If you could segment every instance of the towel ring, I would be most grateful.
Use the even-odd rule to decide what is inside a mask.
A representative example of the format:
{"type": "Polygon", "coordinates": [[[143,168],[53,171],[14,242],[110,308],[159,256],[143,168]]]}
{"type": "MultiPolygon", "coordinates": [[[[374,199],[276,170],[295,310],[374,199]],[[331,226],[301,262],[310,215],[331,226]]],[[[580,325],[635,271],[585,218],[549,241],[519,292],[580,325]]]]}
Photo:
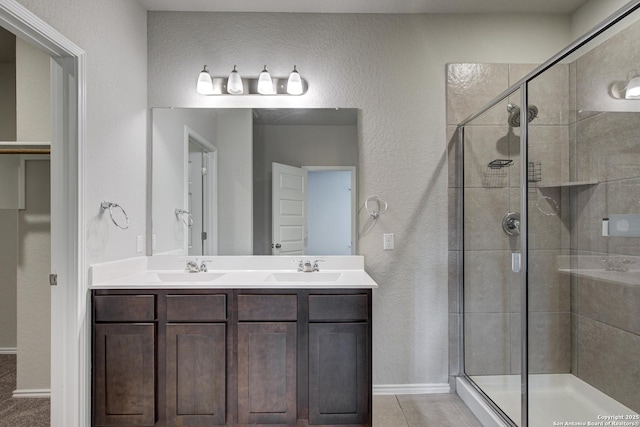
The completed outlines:
{"type": "Polygon", "coordinates": [[[372,195],[367,198],[365,202],[364,206],[366,210],[374,220],[376,219],[386,211],[388,207],[388,203],[381,197],[377,195],[372,195]],[[369,209],[369,202],[371,202],[374,201],[378,204],[378,208],[383,207],[378,211],[369,209]]]}
{"type": "Polygon", "coordinates": [[[559,207],[557,202],[552,197],[545,195],[543,195],[542,199],[544,199],[552,205],[552,211],[545,211],[540,205],[540,199],[539,197],[536,201],[536,206],[537,208],[543,215],[548,216],[556,216],[559,211],[559,207]]]}
{"type": "Polygon", "coordinates": [[[193,225],[194,221],[191,213],[183,209],[179,209],[177,207],[174,211],[175,215],[180,217],[185,225],[190,229],[193,225]]]}
{"type": "Polygon", "coordinates": [[[119,204],[111,202],[103,201],[101,204],[101,214],[108,209],[110,217],[112,221],[118,228],[125,229],[129,229],[129,218],[126,212],[119,204]],[[113,212],[113,208],[119,208],[121,211],[123,216],[126,221],[126,225],[122,225],[118,223],[114,217],[113,212]]]}

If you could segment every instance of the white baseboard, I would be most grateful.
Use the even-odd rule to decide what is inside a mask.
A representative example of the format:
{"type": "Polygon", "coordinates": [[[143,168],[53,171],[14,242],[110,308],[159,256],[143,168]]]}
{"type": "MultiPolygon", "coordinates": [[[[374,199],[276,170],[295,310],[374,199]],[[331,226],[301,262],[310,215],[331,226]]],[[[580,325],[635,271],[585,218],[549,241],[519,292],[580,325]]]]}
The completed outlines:
{"type": "Polygon", "coordinates": [[[18,390],[18,389],[13,392],[12,398],[50,398],[51,394],[51,389],[28,389],[18,390]]]}
{"type": "Polygon", "coordinates": [[[391,384],[373,385],[373,395],[384,395],[407,394],[439,394],[448,393],[452,392],[448,383],[434,383],[430,384],[391,384]]]}
{"type": "Polygon", "coordinates": [[[17,350],[15,347],[11,348],[1,348],[0,346],[0,354],[17,354],[17,350]]]}

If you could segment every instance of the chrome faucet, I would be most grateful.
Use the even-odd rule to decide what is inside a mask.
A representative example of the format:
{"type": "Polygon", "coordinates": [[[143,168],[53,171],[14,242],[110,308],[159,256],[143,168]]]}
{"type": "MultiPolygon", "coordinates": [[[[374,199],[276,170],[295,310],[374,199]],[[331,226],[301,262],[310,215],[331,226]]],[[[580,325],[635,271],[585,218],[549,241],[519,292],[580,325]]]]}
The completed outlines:
{"type": "Polygon", "coordinates": [[[311,261],[307,260],[303,261],[304,260],[295,260],[298,264],[297,272],[311,272],[313,271],[311,261]]]}
{"type": "Polygon", "coordinates": [[[190,273],[195,273],[200,272],[200,268],[198,267],[197,258],[195,261],[191,260],[187,261],[186,270],[190,273]]]}
{"type": "Polygon", "coordinates": [[[612,258],[605,258],[601,260],[601,261],[604,266],[606,271],[610,271],[627,272],[630,264],[634,264],[636,262],[625,258],[620,259],[612,258]]]}
{"type": "Polygon", "coordinates": [[[320,262],[324,262],[324,260],[315,260],[313,263],[309,260],[295,260],[293,261],[298,263],[298,266],[297,271],[300,272],[312,272],[319,271],[319,267],[318,263],[320,262]]]}

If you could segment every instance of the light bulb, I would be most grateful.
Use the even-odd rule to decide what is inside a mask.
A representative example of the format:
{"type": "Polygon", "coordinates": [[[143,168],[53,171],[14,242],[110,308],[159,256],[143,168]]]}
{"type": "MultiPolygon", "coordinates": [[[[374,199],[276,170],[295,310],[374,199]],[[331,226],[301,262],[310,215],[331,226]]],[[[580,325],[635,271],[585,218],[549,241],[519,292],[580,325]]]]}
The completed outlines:
{"type": "Polygon", "coordinates": [[[208,67],[205,65],[202,71],[200,72],[197,83],[197,92],[204,95],[209,95],[213,94],[213,85],[211,77],[208,71],[208,67]]]}
{"type": "Polygon", "coordinates": [[[242,80],[239,74],[236,69],[236,67],[234,64],[234,68],[230,74],[228,79],[227,88],[227,92],[234,95],[243,94],[243,85],[242,80]]]}
{"type": "Polygon", "coordinates": [[[636,99],[640,98],[640,77],[637,76],[629,80],[625,93],[625,98],[628,99],[636,99]]]}
{"type": "Polygon", "coordinates": [[[265,95],[266,94],[274,94],[273,88],[273,84],[271,76],[267,70],[265,64],[263,71],[260,73],[258,81],[258,88],[257,86],[258,93],[265,95]]]}
{"type": "Polygon", "coordinates": [[[298,95],[302,94],[303,90],[301,77],[296,69],[295,64],[293,71],[290,73],[287,84],[287,93],[294,95],[298,95]]]}

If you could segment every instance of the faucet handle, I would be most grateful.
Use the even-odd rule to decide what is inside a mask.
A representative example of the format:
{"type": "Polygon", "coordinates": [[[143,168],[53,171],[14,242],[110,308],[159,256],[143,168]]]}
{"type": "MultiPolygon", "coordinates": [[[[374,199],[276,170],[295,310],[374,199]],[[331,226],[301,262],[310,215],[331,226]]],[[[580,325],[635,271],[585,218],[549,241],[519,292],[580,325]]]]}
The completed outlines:
{"type": "Polygon", "coordinates": [[[314,271],[319,271],[319,267],[318,263],[321,263],[326,261],[324,260],[318,259],[314,261],[313,270],[314,271]]]}
{"type": "Polygon", "coordinates": [[[197,257],[196,260],[189,260],[187,261],[186,270],[191,273],[195,273],[200,271],[197,260],[197,257]]]}
{"type": "Polygon", "coordinates": [[[207,272],[208,270],[206,264],[206,263],[211,262],[213,262],[213,260],[203,260],[201,263],[200,267],[200,271],[203,272],[207,272]]]}
{"type": "Polygon", "coordinates": [[[304,261],[302,260],[294,260],[291,262],[298,263],[297,271],[299,272],[304,271],[304,261]]]}

